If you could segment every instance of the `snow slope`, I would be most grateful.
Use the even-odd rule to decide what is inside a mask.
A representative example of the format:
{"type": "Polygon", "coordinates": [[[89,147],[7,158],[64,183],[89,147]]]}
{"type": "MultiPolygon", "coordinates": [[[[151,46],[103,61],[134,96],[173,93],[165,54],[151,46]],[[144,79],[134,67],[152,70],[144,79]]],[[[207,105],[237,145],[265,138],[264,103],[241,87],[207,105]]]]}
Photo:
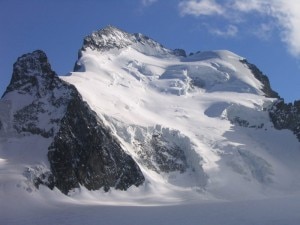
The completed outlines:
{"type": "MultiPolygon", "coordinates": [[[[173,55],[171,50],[167,50],[162,46],[149,50],[149,45],[134,42],[125,47],[101,50],[97,50],[87,47],[81,52],[81,56],[77,62],[80,67],[79,72],[72,72],[70,76],[62,77],[65,81],[74,84],[92,108],[112,129],[131,155],[135,157],[148,181],[147,185],[156,193],[161,193],[161,187],[168,191],[163,195],[178,195],[179,191],[196,191],[215,198],[228,199],[234,199],[255,198],[275,194],[296,192],[299,188],[299,179],[297,162],[299,158],[299,143],[294,135],[288,131],[278,131],[274,129],[266,110],[275,99],[266,98],[262,91],[263,85],[255,77],[247,66],[241,61],[243,58],[229,51],[219,51],[201,52],[185,57],[173,55]],[[183,173],[176,171],[167,174],[159,170],[157,165],[149,164],[145,155],[139,152],[146,151],[138,146],[148,142],[154,134],[160,134],[167,139],[168,143],[174,143],[183,149],[189,168],[183,173]],[[285,146],[289,146],[288,153],[285,146]]],[[[149,157],[152,162],[153,158],[149,157]]]]}
{"type": "MultiPolygon", "coordinates": [[[[130,188],[126,191],[111,190],[107,193],[103,190],[89,191],[83,187],[73,190],[66,196],[57,189],[51,190],[42,186],[37,190],[31,182],[32,166],[36,171],[49,169],[46,154],[52,139],[35,135],[19,137],[9,123],[4,123],[5,132],[0,133],[0,224],[175,224],[226,224],[230,225],[241,224],[299,224],[300,218],[297,212],[300,205],[300,144],[293,132],[286,130],[276,130],[269,118],[268,109],[276,99],[266,97],[263,91],[263,85],[254,75],[240,56],[225,50],[219,51],[199,52],[186,57],[164,47],[152,40],[140,34],[132,35],[112,27],[108,27],[87,37],[81,50],[74,72],[60,78],[76,87],[84,99],[110,129],[126,151],[138,164],[146,179],[143,185],[130,188]]],[[[10,117],[16,109],[5,99],[0,102],[0,121],[10,121],[10,117]]],[[[27,99],[19,99],[15,106],[26,104],[27,99]]]]}

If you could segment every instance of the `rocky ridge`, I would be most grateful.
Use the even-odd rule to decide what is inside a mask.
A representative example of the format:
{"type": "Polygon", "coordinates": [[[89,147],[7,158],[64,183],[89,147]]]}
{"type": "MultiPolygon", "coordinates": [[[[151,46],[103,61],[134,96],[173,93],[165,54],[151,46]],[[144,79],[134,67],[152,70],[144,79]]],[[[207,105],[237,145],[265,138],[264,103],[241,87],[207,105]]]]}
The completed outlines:
{"type": "Polygon", "coordinates": [[[250,63],[245,59],[240,61],[245,64],[252,72],[256,79],[260,81],[263,85],[262,91],[264,92],[266,97],[273,98],[280,98],[280,97],[276,91],[272,90],[269,80],[269,78],[260,71],[254,64],[250,63]]]}
{"type": "MultiPolygon", "coordinates": [[[[113,49],[118,50],[123,49],[130,46],[131,48],[141,49],[140,46],[149,49],[150,51],[142,53],[147,54],[152,54],[171,55],[183,57],[187,57],[185,51],[182,49],[169,50],[162,45],[150,38],[140,33],[131,34],[113,26],[108,26],[104,28],[94,32],[84,38],[82,47],[78,52],[78,59],[82,58],[82,52],[90,50],[93,50],[101,52],[105,52],[113,49]]],[[[74,72],[81,70],[81,65],[76,61],[74,68],[74,72]]]]}

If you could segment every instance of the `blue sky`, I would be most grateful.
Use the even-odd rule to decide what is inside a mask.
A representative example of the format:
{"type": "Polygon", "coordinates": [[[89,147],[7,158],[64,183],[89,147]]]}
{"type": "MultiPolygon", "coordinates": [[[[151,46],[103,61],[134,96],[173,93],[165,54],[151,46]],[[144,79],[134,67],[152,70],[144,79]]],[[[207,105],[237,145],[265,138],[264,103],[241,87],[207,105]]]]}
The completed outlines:
{"type": "Polygon", "coordinates": [[[84,37],[94,31],[109,25],[113,25],[131,33],[142,33],[152,38],[170,49],[182,48],[189,52],[209,50],[226,49],[234,52],[248,59],[248,61],[257,65],[270,79],[272,87],[287,101],[293,101],[300,98],[300,1],[292,0],[47,0],[0,0],[0,92],[3,93],[11,78],[13,64],[19,56],[37,49],[43,49],[48,56],[53,69],[61,76],[72,70],[84,37]]]}

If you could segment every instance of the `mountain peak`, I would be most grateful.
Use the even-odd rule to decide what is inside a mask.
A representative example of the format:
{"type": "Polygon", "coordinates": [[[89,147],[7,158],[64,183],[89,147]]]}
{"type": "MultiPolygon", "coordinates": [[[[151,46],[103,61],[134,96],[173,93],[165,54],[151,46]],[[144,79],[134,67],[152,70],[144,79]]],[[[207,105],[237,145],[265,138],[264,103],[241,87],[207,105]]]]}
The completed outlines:
{"type": "Polygon", "coordinates": [[[114,48],[120,49],[128,46],[132,44],[131,37],[131,35],[113,26],[109,25],[109,26],[94,32],[91,34],[85,37],[84,40],[82,50],[86,50],[88,48],[99,51],[107,51],[114,48]]]}
{"type": "Polygon", "coordinates": [[[31,53],[25,54],[18,58],[15,64],[14,65],[14,73],[18,73],[19,74],[21,70],[23,76],[32,76],[43,75],[44,73],[49,74],[47,73],[52,72],[51,67],[48,61],[48,59],[45,53],[41,50],[36,50],[31,53]]]}
{"type": "Polygon", "coordinates": [[[111,25],[107,25],[107,26],[99,30],[101,31],[102,29],[102,31],[111,32],[117,32],[128,33],[115,26],[111,25]]]}
{"type": "MultiPolygon", "coordinates": [[[[80,51],[84,51],[88,49],[95,50],[101,52],[105,52],[110,50],[115,49],[119,50],[130,46],[141,52],[145,53],[149,53],[149,49],[152,49],[150,54],[167,54],[178,55],[178,51],[173,51],[165,48],[160,44],[147,36],[140,33],[135,33],[131,34],[111,25],[106,27],[92,33],[84,38],[83,45],[80,51]],[[153,53],[153,49],[155,50],[153,53]]],[[[80,57],[81,53],[79,56],[80,57]]]]}
{"type": "Polygon", "coordinates": [[[31,53],[25,54],[18,58],[13,67],[13,72],[11,80],[3,96],[7,93],[14,90],[19,89],[29,90],[32,85],[35,86],[38,77],[45,79],[53,80],[56,75],[54,71],[52,70],[47,57],[45,53],[41,50],[36,50],[31,53]]]}

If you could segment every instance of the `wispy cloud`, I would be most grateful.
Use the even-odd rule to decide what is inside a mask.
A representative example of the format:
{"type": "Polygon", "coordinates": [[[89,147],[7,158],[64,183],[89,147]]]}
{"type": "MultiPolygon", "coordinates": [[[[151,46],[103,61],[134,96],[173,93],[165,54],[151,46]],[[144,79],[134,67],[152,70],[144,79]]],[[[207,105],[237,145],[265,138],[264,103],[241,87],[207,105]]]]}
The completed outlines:
{"type": "Polygon", "coordinates": [[[238,28],[237,27],[233,25],[229,25],[225,30],[223,30],[216,28],[211,28],[210,27],[209,32],[218,36],[227,37],[234,37],[236,36],[238,32],[238,28]]]}
{"type": "Polygon", "coordinates": [[[231,0],[233,1],[228,1],[227,6],[233,7],[232,8],[241,12],[248,12],[255,11],[264,12],[268,11],[270,1],[272,1],[273,0],[268,1],[260,0],[243,0],[245,1],[231,0]]]}
{"type": "Polygon", "coordinates": [[[253,34],[263,39],[267,39],[275,28],[279,29],[281,39],[287,46],[291,54],[300,57],[300,1],[296,0],[218,0],[183,0],[179,5],[180,15],[185,16],[193,16],[197,17],[202,16],[215,16],[222,17],[229,24],[234,24],[234,28],[229,26],[227,31],[219,31],[216,29],[213,33],[220,36],[230,36],[234,36],[237,32],[240,26],[245,26],[245,24],[238,24],[237,18],[229,15],[236,15],[242,19],[238,21],[242,21],[246,23],[253,19],[253,14],[260,16],[260,24],[258,24],[253,34]]]}
{"type": "Polygon", "coordinates": [[[156,0],[141,0],[142,5],[145,7],[149,6],[158,1],[156,0]]]}
{"type": "Polygon", "coordinates": [[[205,16],[219,14],[219,15],[223,14],[223,10],[222,7],[213,0],[204,0],[200,1],[194,0],[190,0],[188,1],[184,1],[179,3],[179,6],[180,12],[182,16],[186,15],[199,16],[203,15],[205,16]]]}
{"type": "Polygon", "coordinates": [[[272,23],[261,23],[260,25],[255,28],[252,32],[254,35],[260,39],[268,41],[266,40],[268,40],[272,37],[274,29],[274,24],[272,23]]]}

